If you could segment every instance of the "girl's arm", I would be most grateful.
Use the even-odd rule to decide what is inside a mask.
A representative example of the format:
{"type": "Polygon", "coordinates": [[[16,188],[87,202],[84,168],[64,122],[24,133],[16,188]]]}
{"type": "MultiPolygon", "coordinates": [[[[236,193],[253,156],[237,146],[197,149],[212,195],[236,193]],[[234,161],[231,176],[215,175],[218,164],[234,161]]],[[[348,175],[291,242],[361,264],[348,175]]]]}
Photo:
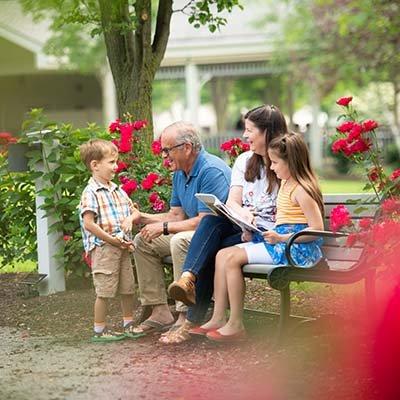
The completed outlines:
{"type": "MultiPolygon", "coordinates": [[[[293,200],[297,202],[302,210],[306,218],[307,222],[309,226],[306,230],[324,230],[323,220],[321,212],[315,200],[299,185],[298,185],[293,193],[293,200]]],[[[290,237],[293,233],[285,234],[279,234],[274,231],[266,231],[263,235],[267,242],[274,244],[278,242],[286,242],[290,237]]],[[[310,241],[315,240],[315,236],[303,236],[295,241],[297,243],[306,242],[310,241]]]]}

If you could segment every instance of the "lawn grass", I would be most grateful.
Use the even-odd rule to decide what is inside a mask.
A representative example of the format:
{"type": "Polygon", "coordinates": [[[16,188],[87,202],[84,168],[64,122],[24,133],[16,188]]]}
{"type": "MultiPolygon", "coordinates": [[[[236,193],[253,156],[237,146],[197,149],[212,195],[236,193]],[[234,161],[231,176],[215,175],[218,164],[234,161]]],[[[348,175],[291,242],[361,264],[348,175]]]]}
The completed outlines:
{"type": "Polygon", "coordinates": [[[320,178],[320,183],[323,194],[328,194],[343,193],[341,194],[350,193],[362,193],[364,185],[365,185],[365,181],[361,180],[340,180],[324,179],[320,178]]]}
{"type": "Polygon", "coordinates": [[[26,261],[24,262],[14,262],[12,265],[10,264],[0,267],[0,273],[6,273],[25,272],[31,272],[36,270],[37,268],[37,263],[33,261],[26,261]]]}

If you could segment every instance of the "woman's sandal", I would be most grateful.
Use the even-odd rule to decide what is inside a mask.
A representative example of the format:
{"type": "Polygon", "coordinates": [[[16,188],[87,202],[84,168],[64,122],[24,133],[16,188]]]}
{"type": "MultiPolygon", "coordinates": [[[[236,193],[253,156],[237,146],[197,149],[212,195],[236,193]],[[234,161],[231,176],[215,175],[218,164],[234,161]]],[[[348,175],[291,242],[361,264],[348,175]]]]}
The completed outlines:
{"type": "Polygon", "coordinates": [[[189,323],[185,322],[185,323],[172,330],[172,329],[165,334],[160,337],[159,342],[165,344],[179,344],[189,340],[191,338],[189,332],[193,325],[189,323]]]}

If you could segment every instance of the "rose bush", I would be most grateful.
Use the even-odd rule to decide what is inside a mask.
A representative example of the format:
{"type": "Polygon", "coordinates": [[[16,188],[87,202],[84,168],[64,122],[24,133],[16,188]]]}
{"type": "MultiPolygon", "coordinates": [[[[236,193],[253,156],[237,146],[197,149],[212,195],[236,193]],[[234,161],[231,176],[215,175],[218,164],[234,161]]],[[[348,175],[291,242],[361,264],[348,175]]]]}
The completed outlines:
{"type": "Polygon", "coordinates": [[[249,150],[250,148],[249,144],[248,143],[244,143],[241,139],[237,137],[229,140],[221,144],[220,147],[221,150],[228,155],[229,159],[229,165],[232,167],[237,156],[244,152],[249,150]]]}
{"type": "Polygon", "coordinates": [[[337,100],[337,104],[344,107],[344,112],[338,119],[343,120],[336,129],[337,133],[332,145],[333,152],[340,154],[363,167],[367,181],[364,190],[373,190],[375,199],[379,204],[375,220],[361,218],[356,226],[350,219],[350,215],[345,206],[341,205],[334,208],[330,215],[330,228],[334,231],[342,230],[350,233],[345,244],[350,247],[359,242],[366,246],[368,264],[372,267],[381,266],[387,271],[394,272],[398,277],[398,257],[400,253],[400,242],[398,238],[400,234],[400,168],[387,173],[382,164],[381,155],[375,131],[378,126],[377,122],[373,120],[359,120],[356,109],[351,105],[352,97],[344,97],[337,100]]]}
{"type": "Polygon", "coordinates": [[[40,110],[33,110],[24,125],[24,132],[21,137],[21,142],[31,144],[40,139],[42,146],[40,150],[33,147],[28,154],[30,170],[25,173],[7,173],[7,159],[0,154],[0,170],[1,176],[0,193],[1,221],[0,234],[3,262],[10,264],[15,260],[36,259],[35,192],[34,182],[38,177],[44,181],[43,189],[37,192],[45,198],[43,208],[46,213],[55,217],[57,221],[51,228],[63,233],[63,251],[59,256],[67,273],[81,276],[89,273],[83,251],[78,212],[78,206],[81,194],[88,181],[90,174],[80,160],[79,146],[93,137],[114,141],[119,149],[119,159],[118,172],[115,179],[142,210],[160,212],[165,210],[170,191],[170,173],[162,164],[156,144],[150,149],[140,137],[140,132],[146,121],[131,121],[129,115],[126,122],[114,121],[107,131],[93,124],[84,129],[75,129],[69,124],[59,124],[47,121],[40,110]],[[38,170],[35,166],[39,160],[44,160],[43,170],[38,170]],[[28,135],[29,132],[37,132],[37,135],[28,135]]]}

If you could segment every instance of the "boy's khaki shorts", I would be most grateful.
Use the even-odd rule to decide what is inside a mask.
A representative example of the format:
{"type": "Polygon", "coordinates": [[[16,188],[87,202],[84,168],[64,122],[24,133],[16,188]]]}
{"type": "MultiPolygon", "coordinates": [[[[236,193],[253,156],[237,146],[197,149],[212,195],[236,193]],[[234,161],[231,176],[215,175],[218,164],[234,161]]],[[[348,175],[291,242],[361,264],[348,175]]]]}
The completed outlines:
{"type": "Polygon", "coordinates": [[[135,293],[134,284],[135,284],[131,259],[131,255],[127,249],[120,249],[107,243],[99,247],[97,246],[91,251],[93,281],[97,296],[107,298],[111,298],[115,297],[117,293],[125,295],[133,294],[135,293]]]}

